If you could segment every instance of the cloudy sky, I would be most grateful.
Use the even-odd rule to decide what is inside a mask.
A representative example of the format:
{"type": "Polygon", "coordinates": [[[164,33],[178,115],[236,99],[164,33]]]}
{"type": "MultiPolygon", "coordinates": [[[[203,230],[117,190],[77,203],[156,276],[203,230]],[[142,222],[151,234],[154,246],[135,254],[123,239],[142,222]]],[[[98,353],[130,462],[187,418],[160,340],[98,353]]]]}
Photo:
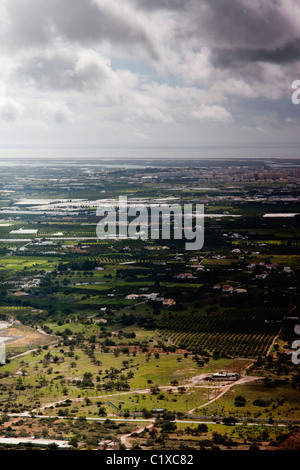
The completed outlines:
{"type": "Polygon", "coordinates": [[[90,145],[236,145],[270,143],[299,142],[300,107],[291,103],[292,82],[300,77],[300,0],[0,0],[0,145],[47,145],[51,144],[90,145]]]}

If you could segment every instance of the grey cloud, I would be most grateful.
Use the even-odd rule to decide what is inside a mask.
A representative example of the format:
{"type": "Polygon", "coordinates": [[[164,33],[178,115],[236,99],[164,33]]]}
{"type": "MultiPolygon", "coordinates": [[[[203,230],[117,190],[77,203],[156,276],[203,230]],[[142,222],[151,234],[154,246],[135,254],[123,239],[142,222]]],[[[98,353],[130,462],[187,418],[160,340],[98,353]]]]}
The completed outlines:
{"type": "Polygon", "coordinates": [[[79,60],[77,56],[71,52],[67,53],[58,52],[54,54],[46,55],[42,53],[23,61],[21,65],[17,68],[15,72],[18,77],[28,78],[32,80],[42,89],[66,90],[74,89],[78,91],[82,91],[100,84],[104,80],[108,79],[108,69],[102,64],[97,63],[95,60],[89,60],[83,66],[78,67],[79,60]]]}
{"type": "Polygon", "coordinates": [[[289,1],[285,2],[276,0],[201,0],[194,1],[189,20],[185,25],[184,34],[204,39],[213,47],[236,47],[248,49],[275,49],[281,47],[290,42],[300,37],[300,33],[299,23],[297,20],[297,7],[299,15],[299,5],[294,4],[295,17],[291,16],[292,7],[289,1]]]}
{"type": "Polygon", "coordinates": [[[272,50],[261,49],[263,48],[250,50],[248,49],[214,49],[211,54],[212,65],[223,68],[239,67],[242,63],[261,62],[265,62],[277,64],[290,64],[299,61],[300,57],[300,39],[298,40],[287,44],[283,47],[272,50]]]}
{"type": "MultiPolygon", "coordinates": [[[[98,123],[112,123],[118,126],[125,122],[167,123],[172,132],[170,139],[177,138],[175,123],[185,123],[183,130],[193,136],[193,121],[203,123],[210,121],[217,123],[244,122],[247,116],[265,115],[266,102],[272,101],[274,107],[269,114],[273,116],[277,112],[276,103],[283,96],[291,107],[289,80],[297,78],[299,69],[300,31],[300,0],[0,0],[0,50],[3,54],[1,79],[9,85],[9,94],[14,100],[0,100],[0,121],[13,123],[22,113],[23,109],[18,103],[24,104],[24,119],[36,119],[36,110],[40,108],[40,117],[50,125],[56,123],[74,128],[73,136],[82,131],[82,122],[87,124],[86,138],[89,139],[89,127],[97,126],[94,137],[98,140],[98,123]],[[247,109],[256,98],[258,108],[247,109]]],[[[278,115],[294,117],[288,109],[278,108],[278,115]]],[[[194,143],[199,138],[198,133],[194,137],[194,143]]],[[[233,138],[239,134],[235,128],[233,138]]],[[[299,112],[294,105],[293,113],[299,112]]],[[[31,135],[36,138],[36,131],[31,135]]]]}
{"type": "Polygon", "coordinates": [[[29,78],[39,85],[40,88],[48,89],[61,90],[76,89],[80,91],[83,90],[88,81],[94,78],[100,78],[100,71],[95,68],[91,71],[90,76],[82,76],[82,74],[76,71],[76,58],[71,56],[71,55],[60,53],[47,57],[43,53],[23,61],[22,65],[16,69],[16,74],[20,77],[29,78]]]}
{"type": "Polygon", "coordinates": [[[161,10],[165,9],[170,10],[177,10],[179,11],[188,9],[192,1],[188,0],[133,0],[133,1],[136,6],[146,10],[161,10]]]}
{"type": "Polygon", "coordinates": [[[173,36],[179,50],[199,51],[204,45],[207,50],[211,69],[226,71],[226,77],[241,77],[248,83],[256,82],[261,83],[267,82],[270,78],[272,64],[278,65],[277,73],[283,78],[284,74],[297,74],[300,55],[300,1],[288,0],[193,0],[188,11],[181,12],[173,36]]]}
{"type": "Polygon", "coordinates": [[[109,3],[101,6],[91,0],[25,0],[11,0],[7,5],[7,13],[9,22],[5,34],[5,43],[14,48],[37,47],[51,43],[59,36],[73,43],[79,43],[83,45],[92,45],[106,40],[113,44],[141,45],[152,58],[157,59],[157,53],[150,37],[145,30],[142,24],[132,20],[109,8],[109,3]]]}
{"type": "Polygon", "coordinates": [[[19,77],[30,78],[42,88],[49,89],[59,89],[61,90],[71,88],[81,88],[82,84],[75,75],[66,72],[74,70],[74,62],[71,57],[62,54],[47,58],[45,58],[44,54],[40,54],[29,59],[23,61],[22,65],[15,70],[19,77]]]}
{"type": "Polygon", "coordinates": [[[65,122],[69,122],[72,121],[72,114],[71,112],[64,102],[44,102],[42,105],[42,111],[44,115],[47,120],[54,120],[57,124],[61,124],[65,122]]]}
{"type": "Polygon", "coordinates": [[[11,122],[13,122],[17,120],[20,116],[23,110],[22,106],[11,98],[1,98],[0,101],[0,120],[11,122]]]}

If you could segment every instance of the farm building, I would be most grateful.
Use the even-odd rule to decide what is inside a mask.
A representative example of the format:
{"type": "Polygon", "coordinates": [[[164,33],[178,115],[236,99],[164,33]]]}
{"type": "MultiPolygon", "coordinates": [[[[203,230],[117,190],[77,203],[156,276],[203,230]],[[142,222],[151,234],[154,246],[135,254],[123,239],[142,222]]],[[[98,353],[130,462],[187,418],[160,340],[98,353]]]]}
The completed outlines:
{"type": "Polygon", "coordinates": [[[103,318],[100,319],[94,319],[94,323],[96,323],[107,324],[108,322],[109,321],[103,318]]]}
{"type": "Polygon", "coordinates": [[[165,411],[165,409],[161,408],[155,408],[151,410],[151,413],[158,415],[162,415],[165,411]]]}
{"type": "Polygon", "coordinates": [[[126,296],[126,299],[131,300],[135,300],[139,298],[141,296],[137,294],[130,294],[126,296]]]}
{"type": "Polygon", "coordinates": [[[238,380],[240,376],[238,373],[224,372],[217,372],[212,375],[212,379],[215,380],[219,380],[226,381],[230,380],[231,381],[238,380]]]}
{"type": "Polygon", "coordinates": [[[225,285],[227,284],[223,285],[222,290],[224,292],[231,292],[229,293],[233,292],[233,287],[230,285],[225,285]]]}
{"type": "Polygon", "coordinates": [[[174,299],[171,298],[163,300],[163,305],[165,306],[169,306],[167,307],[171,306],[176,305],[176,301],[174,299]]]}

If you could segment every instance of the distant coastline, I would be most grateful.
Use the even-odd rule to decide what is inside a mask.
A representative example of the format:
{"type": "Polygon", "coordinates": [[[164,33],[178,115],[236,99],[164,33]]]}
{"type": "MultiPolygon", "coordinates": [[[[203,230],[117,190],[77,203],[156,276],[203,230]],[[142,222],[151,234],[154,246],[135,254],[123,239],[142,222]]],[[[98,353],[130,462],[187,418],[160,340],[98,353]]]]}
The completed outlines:
{"type": "Polygon", "coordinates": [[[273,159],[292,160],[300,160],[300,143],[284,143],[280,144],[272,143],[268,144],[254,145],[232,145],[216,146],[212,145],[194,146],[125,146],[104,146],[60,145],[48,147],[44,146],[0,146],[0,163],[6,160],[12,162],[17,159],[44,160],[49,159],[63,161],[61,160],[88,161],[100,160],[103,164],[127,160],[128,161],[137,160],[143,161],[143,167],[148,160],[150,165],[153,160],[169,160],[173,162],[183,160],[188,164],[189,161],[202,160],[231,160],[235,161],[252,160],[258,161],[267,159],[270,164],[273,159]]]}

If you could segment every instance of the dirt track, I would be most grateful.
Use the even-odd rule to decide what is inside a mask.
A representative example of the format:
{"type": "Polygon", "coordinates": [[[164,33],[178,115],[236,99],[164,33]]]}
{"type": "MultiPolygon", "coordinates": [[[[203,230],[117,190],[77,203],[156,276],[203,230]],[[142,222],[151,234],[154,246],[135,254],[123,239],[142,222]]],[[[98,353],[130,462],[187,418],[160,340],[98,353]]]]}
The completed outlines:
{"type": "Polygon", "coordinates": [[[230,382],[230,383],[220,387],[221,389],[219,393],[213,398],[205,403],[192,409],[187,412],[187,414],[192,414],[195,409],[203,408],[217,400],[222,396],[231,388],[236,385],[238,385],[246,383],[255,381],[259,379],[260,379],[260,377],[250,376],[242,376],[236,381],[230,382]]]}
{"type": "MultiPolygon", "coordinates": [[[[129,449],[132,447],[130,442],[129,439],[130,438],[132,433],[130,433],[128,434],[122,435],[120,439],[121,443],[128,449],[129,449]]],[[[132,432],[134,433],[138,433],[138,434],[144,431],[145,427],[140,427],[140,428],[132,432]]],[[[147,429],[151,429],[154,425],[154,423],[152,423],[146,426],[147,429]]]]}

